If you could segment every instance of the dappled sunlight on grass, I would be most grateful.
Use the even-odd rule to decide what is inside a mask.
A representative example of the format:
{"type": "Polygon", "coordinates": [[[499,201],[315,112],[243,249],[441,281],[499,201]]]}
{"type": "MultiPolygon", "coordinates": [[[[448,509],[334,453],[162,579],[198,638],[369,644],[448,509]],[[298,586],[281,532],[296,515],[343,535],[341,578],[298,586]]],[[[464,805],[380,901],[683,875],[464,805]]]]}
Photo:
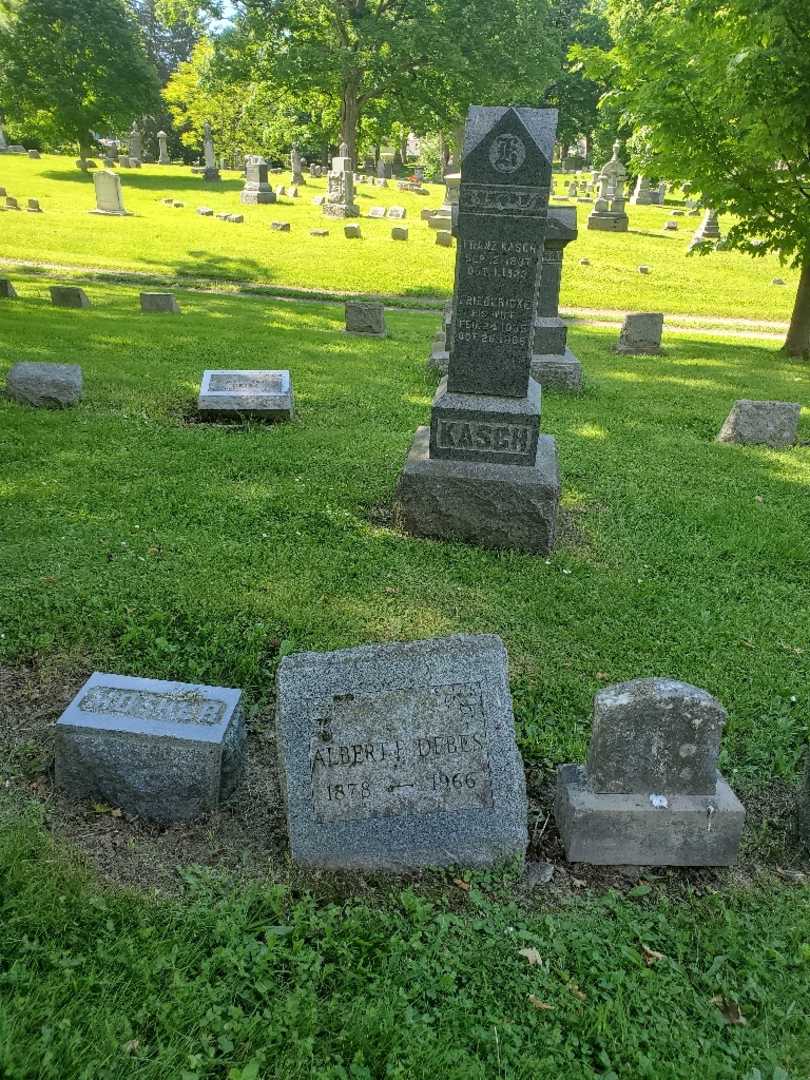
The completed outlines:
{"type": "Polygon", "coordinates": [[[608,433],[606,429],[600,425],[591,423],[574,428],[572,433],[583,438],[594,439],[604,439],[608,437],[608,433]]]}

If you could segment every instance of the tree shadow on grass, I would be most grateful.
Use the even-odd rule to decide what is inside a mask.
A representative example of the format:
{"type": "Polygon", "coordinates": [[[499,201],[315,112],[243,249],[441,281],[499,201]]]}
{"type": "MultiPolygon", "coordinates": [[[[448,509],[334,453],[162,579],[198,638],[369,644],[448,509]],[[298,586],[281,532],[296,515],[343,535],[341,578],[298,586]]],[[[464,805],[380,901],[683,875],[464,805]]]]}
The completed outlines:
{"type": "MultiPolygon", "coordinates": [[[[243,190],[244,182],[238,178],[213,182],[205,182],[201,177],[181,175],[155,175],[143,174],[138,170],[114,170],[126,183],[126,188],[165,193],[168,190],[174,191],[179,190],[205,192],[235,192],[243,190]]],[[[83,173],[78,170],[47,170],[41,174],[43,177],[58,181],[72,181],[85,179],[92,184],[92,173],[83,173]]]]}
{"type": "MultiPolygon", "coordinates": [[[[212,279],[236,281],[269,283],[275,278],[270,266],[248,257],[194,250],[187,252],[187,258],[178,257],[175,261],[170,275],[163,269],[165,262],[142,257],[140,261],[146,266],[160,266],[157,276],[164,279],[173,276],[189,279],[212,279]]],[[[230,227],[238,227],[230,223],[222,222],[230,227]]]]}

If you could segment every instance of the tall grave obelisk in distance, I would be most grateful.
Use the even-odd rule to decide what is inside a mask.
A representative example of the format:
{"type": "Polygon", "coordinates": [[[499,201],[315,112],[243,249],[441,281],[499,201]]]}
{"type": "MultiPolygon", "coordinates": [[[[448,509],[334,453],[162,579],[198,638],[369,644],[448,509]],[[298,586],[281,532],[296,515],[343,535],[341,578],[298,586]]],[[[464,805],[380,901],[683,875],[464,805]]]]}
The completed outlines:
{"type": "Polygon", "coordinates": [[[472,106],[468,114],[455,234],[458,242],[447,377],[440,384],[434,399],[430,427],[418,429],[396,491],[396,517],[403,530],[417,535],[462,539],[489,547],[546,552],[554,545],[560,490],[556,445],[552,437],[540,436],[541,389],[530,373],[537,302],[536,284],[542,262],[549,198],[557,110],[472,106]]]}

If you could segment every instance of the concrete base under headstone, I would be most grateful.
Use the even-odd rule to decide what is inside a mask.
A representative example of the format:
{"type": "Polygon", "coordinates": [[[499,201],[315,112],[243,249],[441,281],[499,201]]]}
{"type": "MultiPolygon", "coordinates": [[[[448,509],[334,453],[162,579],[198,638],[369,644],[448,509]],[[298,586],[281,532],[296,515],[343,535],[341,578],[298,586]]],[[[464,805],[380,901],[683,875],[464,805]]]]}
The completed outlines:
{"type": "Polygon", "coordinates": [[[587,219],[587,229],[599,231],[628,231],[629,220],[626,214],[622,213],[602,212],[604,213],[593,212],[587,219]]]}
{"type": "Polygon", "coordinates": [[[540,384],[543,390],[551,390],[577,393],[581,391],[583,378],[582,366],[570,349],[566,348],[564,354],[532,354],[530,372],[532,378],[540,384]]]}
{"type": "Polygon", "coordinates": [[[276,193],[271,190],[265,191],[247,191],[243,190],[240,194],[240,202],[245,205],[272,204],[277,201],[276,193]]]}
{"type": "Polygon", "coordinates": [[[551,436],[540,435],[534,467],[429,458],[430,429],[425,425],[417,431],[398,483],[395,505],[395,518],[400,528],[413,535],[470,542],[488,548],[521,550],[536,554],[549,552],[555,543],[561,486],[556,444],[551,436]]]}
{"type": "Polygon", "coordinates": [[[322,204],[322,211],[324,215],[339,218],[352,218],[360,216],[360,209],[355,205],[332,204],[326,202],[322,204]]]}
{"type": "Polygon", "coordinates": [[[745,818],[744,808],[725,780],[718,773],[716,793],[710,795],[668,795],[666,807],[653,806],[650,796],[635,793],[619,794],[595,793],[588,784],[584,767],[576,764],[559,766],[554,814],[569,861],[601,865],[724,866],[734,864],[745,818]]]}

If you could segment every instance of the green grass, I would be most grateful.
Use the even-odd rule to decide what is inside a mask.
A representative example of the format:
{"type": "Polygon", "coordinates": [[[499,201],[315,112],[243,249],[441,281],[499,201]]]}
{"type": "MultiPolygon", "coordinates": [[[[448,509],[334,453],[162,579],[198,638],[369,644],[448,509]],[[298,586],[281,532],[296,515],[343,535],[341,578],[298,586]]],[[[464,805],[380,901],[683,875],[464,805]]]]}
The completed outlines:
{"type": "MultiPolygon", "coordinates": [[[[7,154],[0,165],[0,182],[17,198],[39,197],[45,214],[3,213],[2,258],[131,271],[180,278],[207,278],[259,282],[269,286],[380,294],[412,298],[451,294],[455,252],[435,246],[435,234],[419,219],[420,210],[439,206],[444,189],[431,184],[429,197],[362,185],[357,198],[364,216],[373,204],[406,206],[410,238],[407,243],[391,241],[391,221],[364,220],[362,241],[346,241],[340,221],[329,222],[311,202],[312,195],[324,193],[326,180],[309,180],[298,199],[285,198],[274,206],[240,207],[242,181],[236,172],[226,172],[220,185],[206,185],[187,168],[150,166],[121,171],[126,207],[136,215],[125,219],[92,217],[85,213],[95,205],[92,178],[79,173],[67,157],[45,156],[36,161],[7,154]],[[240,226],[196,215],[197,206],[245,212],[246,222],[240,226]],[[291,233],[272,232],[268,225],[275,220],[292,222],[291,233]],[[310,228],[329,226],[329,238],[310,237],[310,228]],[[182,210],[160,204],[164,196],[184,202],[182,210]]],[[[680,217],[677,234],[663,232],[671,207],[628,207],[631,231],[625,234],[590,232],[584,226],[591,205],[579,205],[580,237],[568,247],[562,291],[563,305],[786,320],[790,315],[798,274],[780,267],[773,256],[756,260],[728,251],[705,257],[686,257],[688,242],[699,218],[680,217]],[[641,263],[653,268],[647,277],[637,273],[641,263]],[[776,275],[784,279],[785,288],[769,284],[776,275]],[[590,266],[579,265],[582,257],[590,259],[590,266]]],[[[290,182],[286,174],[272,181],[290,182]]],[[[565,179],[556,177],[560,192],[565,179]]]]}
{"type": "MultiPolygon", "coordinates": [[[[389,313],[386,340],[345,336],[339,306],[181,294],[182,317],[141,316],[135,289],[95,285],[89,311],[53,309],[39,280],[0,315],[0,379],[15,359],[80,362],[85,372],[85,401],[72,411],[36,411],[0,398],[0,662],[60,664],[244,687],[250,705],[268,703],[279,653],[462,632],[499,632],[508,646],[519,743],[529,768],[542,771],[586,752],[592,694],[604,683],[645,675],[671,675],[710,689],[730,710],[721,768],[742,795],[762,796],[775,779],[794,783],[810,717],[810,444],[781,452],[712,442],[734,398],[808,399],[809,371],[761,346],[678,337],[661,358],[619,358],[609,349],[616,333],[573,331],[569,337],[588,374],[583,396],[544,395],[543,427],[559,441],[567,521],[562,543],[549,559],[408,538],[388,527],[385,514],[413,432],[427,418],[433,387],[423,369],[437,318],[411,313],[389,313]],[[274,427],[191,424],[201,371],[211,367],[290,367],[299,411],[295,423],[274,427]]],[[[676,902],[658,884],[543,909],[541,900],[518,903],[510,876],[474,876],[472,889],[374,886],[362,900],[290,888],[288,867],[270,865],[268,882],[245,888],[190,871],[184,897],[159,901],[99,887],[8,808],[0,832],[0,1074],[5,1078],[364,1078],[619,1077],[797,1080],[810,1076],[808,890],[756,887],[701,896],[686,884],[676,902]],[[727,1024],[715,998],[738,1002],[747,1024],[727,1024]],[[545,962],[532,968],[517,951],[535,946],[545,962]],[[642,943],[666,956],[648,968],[640,954],[642,943]],[[539,1011],[527,995],[553,1006],[539,1011]]]]}
{"type": "Polygon", "coordinates": [[[807,940],[810,894],[773,891],[688,898],[681,901],[610,894],[548,912],[527,910],[510,900],[508,883],[477,877],[468,894],[426,896],[410,888],[394,888],[375,902],[335,901],[278,887],[229,888],[206,874],[188,874],[186,894],[180,901],[155,902],[125,894],[104,893],[64,864],[37,829],[24,825],[0,829],[0,1072],[6,1080],[136,1077],[140,1080],[268,1080],[424,1080],[439,1074],[451,1080],[537,1080],[541,1077],[659,1080],[799,1080],[810,1075],[810,947],[807,940]],[[542,962],[530,965],[518,950],[535,948],[542,962]],[[648,967],[644,948],[662,955],[648,967]]]}

